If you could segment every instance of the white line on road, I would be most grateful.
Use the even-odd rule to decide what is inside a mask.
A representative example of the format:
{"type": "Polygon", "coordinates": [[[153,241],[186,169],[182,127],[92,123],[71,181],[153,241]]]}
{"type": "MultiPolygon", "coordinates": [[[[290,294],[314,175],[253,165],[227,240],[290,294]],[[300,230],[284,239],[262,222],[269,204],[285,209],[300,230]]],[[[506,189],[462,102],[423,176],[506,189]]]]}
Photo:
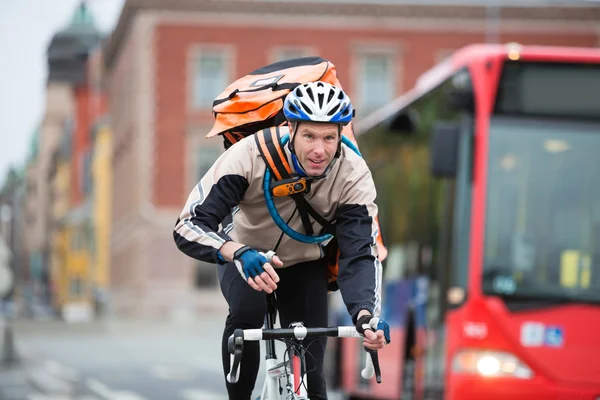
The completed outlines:
{"type": "Polygon", "coordinates": [[[45,368],[36,367],[28,371],[28,379],[30,384],[38,390],[44,393],[52,393],[66,396],[72,394],[74,389],[72,383],[65,380],[64,379],[53,374],[45,368]]]}
{"type": "Polygon", "coordinates": [[[52,395],[36,394],[32,394],[28,396],[27,400],[99,400],[95,397],[89,396],[74,397],[70,396],[58,395],[52,395]]]}
{"type": "Polygon", "coordinates": [[[107,385],[93,378],[86,378],[86,384],[90,390],[100,397],[105,400],[145,400],[145,398],[133,392],[125,391],[114,391],[110,389],[107,385]]]}
{"type": "Polygon", "coordinates": [[[107,399],[111,398],[113,392],[112,391],[108,386],[101,382],[95,379],[91,378],[87,378],[86,380],[86,384],[90,390],[94,392],[96,394],[105,399],[107,399]]]}
{"type": "Polygon", "coordinates": [[[56,376],[72,382],[76,382],[79,378],[79,375],[76,370],[65,366],[54,360],[47,360],[45,364],[46,364],[46,369],[52,374],[56,376]]]}
{"type": "Polygon", "coordinates": [[[198,389],[186,389],[181,392],[181,397],[186,400],[227,400],[228,396],[220,393],[216,393],[211,391],[207,391],[198,389]]]}
{"type": "Polygon", "coordinates": [[[196,371],[192,367],[177,366],[155,365],[150,368],[150,373],[154,376],[161,379],[165,380],[176,381],[193,381],[196,375],[196,371]]]}

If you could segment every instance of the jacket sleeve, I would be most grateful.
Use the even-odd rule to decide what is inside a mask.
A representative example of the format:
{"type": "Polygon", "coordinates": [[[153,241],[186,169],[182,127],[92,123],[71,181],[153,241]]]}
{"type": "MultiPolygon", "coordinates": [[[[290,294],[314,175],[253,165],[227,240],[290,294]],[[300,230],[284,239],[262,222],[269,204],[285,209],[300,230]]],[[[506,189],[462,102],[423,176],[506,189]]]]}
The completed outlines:
{"type": "Polygon", "coordinates": [[[214,263],[221,263],[218,257],[218,251],[225,242],[232,239],[223,230],[218,232],[219,226],[227,216],[232,213],[232,209],[240,203],[249,185],[253,163],[254,149],[251,140],[244,139],[225,151],[191,192],[175,226],[173,235],[176,244],[181,251],[191,257],[203,261],[214,263]]]}
{"type": "Polygon", "coordinates": [[[364,309],[370,311],[372,315],[379,316],[381,309],[381,293],[382,267],[378,257],[378,252],[376,240],[379,228],[376,220],[377,208],[375,204],[376,190],[371,174],[365,163],[358,176],[349,182],[342,197],[336,216],[336,237],[340,252],[338,263],[338,286],[349,313],[355,323],[359,312],[364,309]]]}

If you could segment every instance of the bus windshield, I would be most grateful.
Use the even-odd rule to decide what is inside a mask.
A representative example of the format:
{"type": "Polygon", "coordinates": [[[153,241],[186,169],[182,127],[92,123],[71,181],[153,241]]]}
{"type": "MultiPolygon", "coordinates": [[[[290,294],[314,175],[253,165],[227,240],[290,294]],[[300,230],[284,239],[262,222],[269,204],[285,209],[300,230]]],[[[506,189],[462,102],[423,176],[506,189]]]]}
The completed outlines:
{"type": "Polygon", "coordinates": [[[486,224],[483,279],[483,289],[485,293],[522,301],[535,300],[600,304],[600,177],[600,124],[494,117],[490,128],[486,224]]]}

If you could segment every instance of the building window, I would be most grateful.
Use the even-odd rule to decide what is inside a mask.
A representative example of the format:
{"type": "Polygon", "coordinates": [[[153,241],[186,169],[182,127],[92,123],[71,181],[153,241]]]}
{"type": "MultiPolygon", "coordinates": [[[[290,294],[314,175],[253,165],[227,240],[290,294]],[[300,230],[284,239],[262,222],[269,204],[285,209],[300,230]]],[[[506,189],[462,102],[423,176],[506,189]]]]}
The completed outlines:
{"type": "Polygon", "coordinates": [[[364,53],[359,55],[358,64],[357,86],[358,92],[358,99],[354,101],[357,105],[357,113],[363,116],[390,102],[395,97],[394,61],[393,54],[385,53],[364,53]]]}
{"type": "Polygon", "coordinates": [[[224,50],[202,50],[194,57],[193,64],[193,73],[192,83],[193,85],[192,96],[193,108],[200,109],[212,108],[213,100],[230,84],[229,80],[230,58],[224,50]]]}
{"type": "Polygon", "coordinates": [[[86,175],[86,160],[85,153],[78,153],[77,156],[78,163],[77,168],[77,178],[78,178],[77,182],[78,192],[85,195],[86,175]]]}
{"type": "Polygon", "coordinates": [[[91,195],[93,187],[93,178],[92,173],[93,173],[92,169],[93,157],[92,151],[88,149],[84,154],[84,174],[83,178],[84,180],[84,184],[83,188],[84,190],[84,194],[87,196],[91,195]]]}
{"type": "Polygon", "coordinates": [[[88,149],[77,155],[78,165],[78,171],[77,169],[78,177],[78,187],[79,191],[83,196],[87,196],[91,194],[92,190],[93,177],[92,176],[92,164],[93,160],[91,150],[88,149]]]}
{"type": "Polygon", "coordinates": [[[272,62],[277,62],[291,59],[307,57],[312,56],[316,56],[317,52],[313,49],[309,47],[277,47],[272,52],[272,62]]]}

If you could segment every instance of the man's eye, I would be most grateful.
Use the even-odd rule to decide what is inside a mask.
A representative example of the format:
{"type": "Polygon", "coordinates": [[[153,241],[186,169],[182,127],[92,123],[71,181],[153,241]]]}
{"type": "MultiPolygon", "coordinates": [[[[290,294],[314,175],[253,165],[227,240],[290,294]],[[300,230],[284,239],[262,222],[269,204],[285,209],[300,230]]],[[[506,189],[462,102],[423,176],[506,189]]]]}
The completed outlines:
{"type": "Polygon", "coordinates": [[[329,141],[333,141],[335,138],[333,136],[329,136],[325,138],[327,139],[325,140],[329,141]]]}
{"type": "Polygon", "coordinates": [[[305,134],[305,138],[310,139],[314,138],[313,137],[313,136],[309,134],[305,134]]]}

